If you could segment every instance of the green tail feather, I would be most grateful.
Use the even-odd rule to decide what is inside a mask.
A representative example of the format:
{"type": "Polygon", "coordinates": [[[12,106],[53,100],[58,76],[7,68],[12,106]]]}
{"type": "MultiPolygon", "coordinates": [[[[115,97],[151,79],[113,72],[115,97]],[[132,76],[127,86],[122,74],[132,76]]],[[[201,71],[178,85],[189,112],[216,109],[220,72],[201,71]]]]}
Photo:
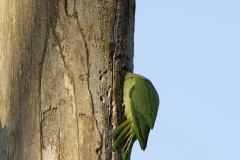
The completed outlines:
{"type": "Polygon", "coordinates": [[[113,132],[111,136],[112,138],[116,138],[117,137],[121,134],[122,130],[124,130],[129,123],[131,123],[131,121],[129,120],[124,121],[121,125],[120,123],[120,127],[119,125],[114,132],[113,132]]]}
{"type": "Polygon", "coordinates": [[[129,136],[130,132],[131,126],[132,125],[130,120],[127,120],[124,122],[113,132],[112,137],[112,138],[116,139],[112,148],[113,151],[115,151],[124,139],[129,136]]]}
{"type": "Polygon", "coordinates": [[[134,133],[132,133],[132,120],[129,120],[129,119],[124,122],[118,127],[117,128],[113,133],[111,137],[114,139],[115,139],[114,146],[113,144],[112,150],[115,151],[120,145],[124,145],[124,146],[121,150],[121,160],[130,160],[131,151],[134,143],[136,140],[136,134],[134,133]],[[124,142],[125,144],[122,143],[124,142]]]}
{"type": "Polygon", "coordinates": [[[131,135],[130,139],[132,140],[128,143],[130,144],[126,143],[126,145],[122,148],[121,153],[121,160],[130,160],[131,152],[133,145],[136,140],[136,136],[132,137],[131,135]]]}

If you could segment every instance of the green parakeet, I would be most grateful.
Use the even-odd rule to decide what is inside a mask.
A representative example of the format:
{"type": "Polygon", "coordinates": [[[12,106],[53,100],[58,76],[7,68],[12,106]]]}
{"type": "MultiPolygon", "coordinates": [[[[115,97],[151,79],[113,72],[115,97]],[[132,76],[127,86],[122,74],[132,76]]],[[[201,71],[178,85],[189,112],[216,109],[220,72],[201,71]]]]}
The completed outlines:
{"type": "Polygon", "coordinates": [[[159,99],[158,94],[156,90],[150,81],[146,78],[140,75],[135,74],[122,70],[121,73],[121,82],[123,86],[123,92],[125,108],[124,113],[126,120],[116,128],[116,130],[112,133],[112,137],[115,141],[112,150],[115,151],[118,147],[122,146],[121,153],[121,160],[130,160],[130,156],[133,144],[138,139],[140,146],[142,150],[146,149],[148,137],[150,129],[153,129],[157,114],[159,103],[159,99]]]}

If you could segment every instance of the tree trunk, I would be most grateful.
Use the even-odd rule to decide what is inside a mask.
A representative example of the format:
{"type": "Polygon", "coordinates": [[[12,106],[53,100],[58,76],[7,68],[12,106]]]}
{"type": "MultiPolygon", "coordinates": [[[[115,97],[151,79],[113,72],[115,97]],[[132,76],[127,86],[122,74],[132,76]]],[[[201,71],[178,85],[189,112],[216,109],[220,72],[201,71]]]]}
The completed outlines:
{"type": "Polygon", "coordinates": [[[0,126],[0,160],[101,160],[119,159],[119,154],[111,152],[112,142],[110,135],[113,129],[123,120],[122,111],[122,94],[119,73],[123,65],[131,71],[133,67],[133,45],[135,0],[77,0],[73,1],[67,0],[0,0],[0,126]]]}

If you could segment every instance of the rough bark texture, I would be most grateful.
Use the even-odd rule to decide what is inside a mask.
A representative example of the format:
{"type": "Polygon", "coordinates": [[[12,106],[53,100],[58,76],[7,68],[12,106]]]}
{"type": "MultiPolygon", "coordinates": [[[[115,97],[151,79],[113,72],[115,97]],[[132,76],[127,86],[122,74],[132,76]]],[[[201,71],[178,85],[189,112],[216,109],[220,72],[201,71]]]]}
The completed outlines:
{"type": "Polygon", "coordinates": [[[122,97],[118,71],[124,66],[130,70],[133,70],[133,45],[135,0],[62,0],[0,0],[0,118],[0,160],[7,160],[100,160],[119,159],[119,154],[111,152],[112,142],[110,136],[112,131],[122,120],[122,97]]]}

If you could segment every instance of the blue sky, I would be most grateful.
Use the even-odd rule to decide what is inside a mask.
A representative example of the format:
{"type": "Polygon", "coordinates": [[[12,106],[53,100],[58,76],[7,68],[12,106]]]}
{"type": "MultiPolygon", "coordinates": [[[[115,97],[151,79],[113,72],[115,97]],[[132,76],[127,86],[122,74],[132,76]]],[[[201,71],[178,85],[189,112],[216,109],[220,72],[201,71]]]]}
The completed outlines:
{"type": "Polygon", "coordinates": [[[150,131],[147,148],[143,153],[137,141],[134,145],[131,158],[133,160],[144,160],[148,159],[155,160],[240,160],[240,0],[180,0],[155,0],[149,1],[137,0],[135,31],[135,41],[134,72],[145,76],[151,80],[155,86],[159,94],[161,100],[157,118],[154,129],[150,131]]]}

